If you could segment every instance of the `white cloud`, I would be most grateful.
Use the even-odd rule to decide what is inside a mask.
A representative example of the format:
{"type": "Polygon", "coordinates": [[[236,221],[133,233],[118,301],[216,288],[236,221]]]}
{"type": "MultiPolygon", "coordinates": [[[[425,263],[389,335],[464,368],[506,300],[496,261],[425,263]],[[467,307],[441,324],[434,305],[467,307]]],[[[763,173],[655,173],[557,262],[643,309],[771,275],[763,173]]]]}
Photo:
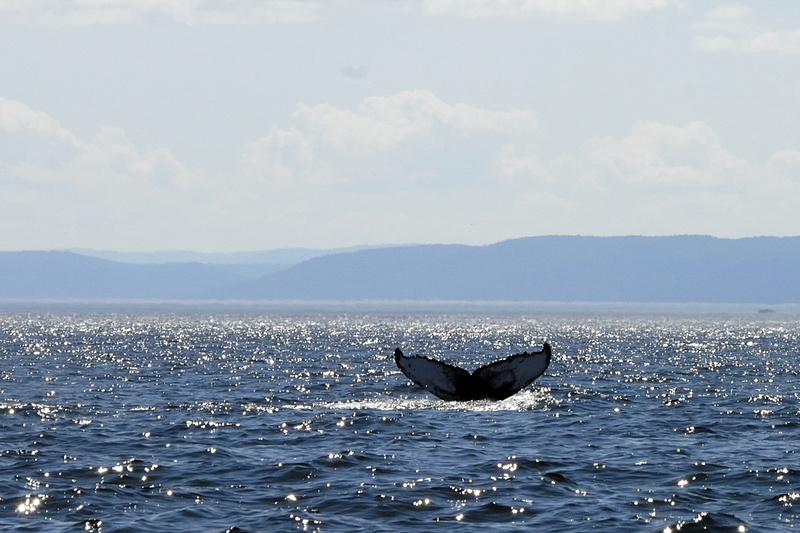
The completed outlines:
{"type": "Polygon", "coordinates": [[[797,234],[800,221],[793,204],[800,195],[800,150],[783,150],[763,163],[748,162],[727,150],[711,127],[699,121],[678,125],[649,122],[637,123],[626,136],[591,138],[582,151],[545,159],[536,149],[536,138],[541,134],[531,113],[512,110],[496,111],[443,101],[428,91],[408,91],[388,96],[368,98],[350,110],[329,105],[300,106],[293,115],[291,128],[273,130],[243,148],[240,170],[223,176],[188,168],[164,148],[142,150],[121,130],[107,127],[90,139],[79,139],[47,115],[10,100],[0,101],[0,132],[14,142],[0,144],[0,249],[90,247],[132,251],[159,249],[240,250],[287,246],[335,246],[362,243],[448,242],[486,243],[524,235],[578,233],[593,235],[703,233],[725,236],[797,234]]]}
{"type": "Polygon", "coordinates": [[[740,177],[746,164],[723,148],[715,132],[704,123],[694,122],[681,126],[669,125],[653,122],[636,124],[629,136],[623,139],[605,138],[591,140],[590,148],[586,153],[587,162],[594,170],[622,184],[643,187],[678,187],[694,189],[723,186],[740,177]]]}
{"type": "Polygon", "coordinates": [[[145,22],[168,21],[184,24],[249,24],[282,21],[312,20],[318,17],[322,3],[315,0],[262,0],[258,1],[240,0],[34,0],[0,0],[0,23],[7,23],[31,26],[88,26],[114,24],[136,24],[145,22]]]}
{"type": "Polygon", "coordinates": [[[329,105],[303,106],[293,115],[293,130],[274,130],[248,146],[242,160],[246,174],[264,176],[282,183],[289,179],[299,182],[365,187],[376,181],[385,187],[398,188],[410,185],[439,187],[445,182],[458,184],[470,181],[480,169],[466,166],[478,156],[499,157],[497,146],[500,139],[508,139],[532,130],[536,126],[532,113],[524,111],[491,111],[460,104],[447,104],[428,91],[408,91],[385,97],[369,97],[355,109],[339,109],[329,105]],[[444,158],[447,165],[440,171],[435,170],[443,165],[436,158],[444,158]]]}
{"type": "Polygon", "coordinates": [[[5,164],[1,167],[7,176],[19,182],[38,183],[42,182],[65,181],[82,186],[103,186],[119,178],[136,180],[163,175],[170,175],[169,180],[179,184],[185,170],[165,149],[158,149],[140,153],[120,129],[106,128],[90,141],[82,140],[61,126],[59,122],[45,113],[33,110],[19,102],[0,98],[0,130],[5,130],[16,147],[26,147],[21,150],[12,150],[7,147],[0,160],[5,164]]]}
{"type": "Polygon", "coordinates": [[[573,16],[593,20],[616,21],[636,13],[659,10],[678,3],[673,0],[562,0],[558,1],[548,0],[416,0],[409,3],[413,5],[417,5],[424,11],[435,14],[454,14],[467,17],[515,16],[539,13],[563,16],[573,16]]]}
{"type": "Polygon", "coordinates": [[[771,186],[787,189],[800,186],[800,150],[786,150],[775,153],[771,156],[766,166],[766,171],[765,175],[771,178],[771,186]]]}
{"type": "Polygon", "coordinates": [[[373,242],[452,242],[465,233],[480,243],[516,236],[551,233],[618,234],[706,233],[723,236],[796,233],[800,227],[800,217],[788,218],[770,207],[800,196],[800,180],[790,179],[800,163],[798,151],[781,152],[764,164],[749,162],[726,149],[713,129],[701,121],[678,125],[649,122],[636,123],[628,136],[591,138],[582,152],[547,160],[535,151],[533,118],[521,112],[495,112],[447,104],[429,93],[408,92],[383,98],[369,99],[353,111],[325,106],[303,107],[295,114],[294,129],[273,132],[249,146],[242,164],[251,177],[275,181],[265,188],[276,194],[288,191],[293,207],[284,211],[286,224],[313,232],[346,233],[353,220],[362,220],[363,238],[373,242]],[[436,161],[450,150],[456,153],[461,166],[450,160],[439,169],[436,161]],[[324,217],[327,228],[309,221],[324,217]]]}
{"type": "Polygon", "coordinates": [[[636,125],[627,137],[619,138],[608,137],[592,139],[583,153],[563,156],[552,161],[531,165],[532,173],[547,175],[548,188],[561,202],[561,219],[571,232],[597,235],[703,233],[726,237],[737,237],[762,234],[783,235],[796,234],[800,228],[800,217],[794,214],[790,204],[800,195],[800,152],[792,150],[777,153],[764,164],[747,161],[725,149],[716,133],[707,125],[698,121],[678,126],[644,121],[636,125]]]}
{"type": "Polygon", "coordinates": [[[244,148],[240,172],[227,176],[216,176],[187,168],[164,149],[140,150],[120,129],[106,128],[90,139],[79,139],[45,114],[13,101],[3,101],[0,125],[26,149],[9,151],[0,147],[0,231],[7,247],[21,247],[9,243],[20,220],[35,218],[20,238],[43,247],[88,246],[121,249],[150,249],[156,247],[205,249],[209,242],[222,242],[231,249],[256,249],[261,238],[278,245],[335,245],[353,241],[353,230],[363,235],[364,242],[405,242],[421,223],[432,240],[449,238],[477,206],[487,202],[484,179],[499,159],[501,147],[536,128],[532,113],[517,111],[492,111],[461,104],[448,104],[426,91],[411,91],[385,97],[367,98],[355,109],[341,109],[328,105],[300,106],[294,115],[292,129],[272,131],[244,148]],[[60,139],[60,151],[48,150],[53,138],[60,139]]]}
{"type": "Polygon", "coordinates": [[[61,126],[57,120],[16,101],[0,99],[0,132],[6,137],[0,148],[0,232],[4,236],[2,248],[54,248],[82,244],[119,248],[135,243],[145,246],[151,238],[146,235],[168,234],[178,218],[194,219],[191,213],[203,205],[198,201],[204,191],[201,174],[190,172],[165,149],[140,151],[121,130],[107,127],[90,140],[81,139],[61,126]]]}
{"type": "Polygon", "coordinates": [[[0,129],[13,133],[28,133],[73,145],[77,143],[77,139],[68,131],[61,126],[58,121],[43,112],[33,110],[22,103],[0,97],[0,129]]]}
{"type": "Polygon", "coordinates": [[[352,143],[351,148],[356,146],[389,147],[411,138],[431,136],[437,127],[451,128],[465,135],[482,131],[492,131],[499,132],[520,127],[530,127],[533,113],[522,111],[497,112],[472,107],[461,103],[447,104],[428,91],[419,90],[403,92],[385,97],[369,97],[355,110],[340,110],[327,105],[312,107],[303,107],[295,115],[295,120],[313,132],[314,136],[329,144],[352,143]]]}
{"type": "Polygon", "coordinates": [[[681,126],[650,122],[642,122],[635,125],[628,136],[622,138],[599,137],[588,140],[586,148],[580,154],[565,154],[547,162],[534,153],[521,153],[511,150],[504,153],[502,169],[504,175],[518,179],[524,175],[540,184],[563,188],[562,194],[579,196],[590,190],[591,194],[624,191],[624,196],[649,195],[655,192],[669,192],[693,194],[700,190],[737,187],[747,179],[749,168],[747,162],[726,150],[713,130],[703,122],[692,122],[681,126]]]}
{"type": "Polygon", "coordinates": [[[800,53],[800,28],[794,29],[771,29],[758,22],[751,10],[744,6],[738,5],[724,5],[711,10],[697,27],[698,34],[693,41],[696,48],[712,52],[729,51],[742,51],[756,53],[774,53],[793,54],[800,53]]]}
{"type": "MultiPolygon", "coordinates": [[[[257,24],[284,21],[306,21],[319,19],[332,6],[353,6],[357,8],[371,8],[378,2],[368,0],[169,0],[0,0],[0,23],[30,26],[59,27],[78,27],[121,24],[136,24],[161,21],[168,21],[186,25],[203,24],[257,24]]],[[[661,10],[680,4],[681,0],[414,0],[406,0],[404,8],[431,14],[450,15],[472,18],[487,17],[513,17],[531,14],[545,14],[603,21],[617,21],[638,13],[661,10]]],[[[396,3],[385,1],[386,6],[394,7],[396,3]]]]}

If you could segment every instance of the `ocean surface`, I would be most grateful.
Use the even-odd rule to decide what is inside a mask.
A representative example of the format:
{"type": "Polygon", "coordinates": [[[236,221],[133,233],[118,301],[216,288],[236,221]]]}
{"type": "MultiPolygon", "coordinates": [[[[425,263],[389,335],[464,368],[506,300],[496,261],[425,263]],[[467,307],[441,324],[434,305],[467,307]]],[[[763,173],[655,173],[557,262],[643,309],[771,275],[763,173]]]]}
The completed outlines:
{"type": "Polygon", "coordinates": [[[797,308],[701,307],[460,306],[406,308],[345,306],[252,308],[62,308],[29,310],[21,304],[0,312],[0,531],[94,532],[447,531],[707,531],[785,531],[800,526],[800,313],[797,308]],[[544,340],[553,344],[554,358],[548,371],[528,388],[503,402],[443,402],[411,383],[394,366],[392,351],[399,346],[408,354],[425,354],[471,369],[523,350],[540,349],[544,340]]]}

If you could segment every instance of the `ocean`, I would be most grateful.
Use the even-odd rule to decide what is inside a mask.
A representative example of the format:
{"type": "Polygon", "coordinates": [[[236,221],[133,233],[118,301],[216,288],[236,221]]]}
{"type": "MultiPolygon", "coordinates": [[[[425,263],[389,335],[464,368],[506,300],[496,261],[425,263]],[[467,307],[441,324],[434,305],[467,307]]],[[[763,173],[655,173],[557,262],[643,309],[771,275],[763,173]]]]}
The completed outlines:
{"type": "Polygon", "coordinates": [[[0,531],[105,532],[437,531],[630,531],[634,532],[785,531],[800,525],[800,312],[797,307],[705,306],[456,305],[276,305],[272,307],[69,306],[29,309],[20,303],[0,311],[0,531]],[[504,401],[442,402],[399,373],[391,356],[395,346],[471,369],[518,352],[540,348],[546,340],[553,345],[553,360],[546,373],[526,389],[504,401]]]}

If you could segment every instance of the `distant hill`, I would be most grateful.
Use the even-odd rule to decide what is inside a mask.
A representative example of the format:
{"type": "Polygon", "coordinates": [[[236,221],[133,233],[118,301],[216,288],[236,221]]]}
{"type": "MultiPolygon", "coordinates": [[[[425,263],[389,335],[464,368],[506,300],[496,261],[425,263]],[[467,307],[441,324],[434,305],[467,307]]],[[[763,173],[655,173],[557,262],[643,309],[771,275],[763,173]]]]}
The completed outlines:
{"type": "Polygon", "coordinates": [[[725,239],[703,236],[645,237],[634,236],[612,237],[550,236],[509,240],[486,246],[444,245],[420,245],[362,249],[314,257],[290,266],[246,265],[247,272],[234,265],[193,262],[145,264],[107,260],[68,252],[0,252],[0,299],[97,300],[121,299],[318,300],[464,300],[638,302],[758,303],[763,304],[800,303],[800,237],[725,239]]]}
{"type": "Polygon", "coordinates": [[[316,258],[226,291],[229,297],[259,299],[294,299],[451,300],[675,302],[744,303],[800,303],[800,237],[774,238],[721,239],[705,236],[645,237],[617,237],[546,236],[510,240],[487,246],[428,245],[369,250],[316,258]]]}
{"type": "Polygon", "coordinates": [[[378,248],[386,246],[354,246],[354,247],[323,249],[301,248],[284,248],[260,251],[220,253],[213,253],[182,251],[139,252],[122,252],[86,249],[75,249],[63,250],[81,255],[121,262],[140,264],[187,263],[191,262],[207,264],[247,266],[272,265],[278,267],[283,267],[321,256],[367,249],[378,248]]]}
{"type": "Polygon", "coordinates": [[[182,299],[191,298],[200,292],[241,282],[247,278],[214,266],[197,263],[169,263],[154,265],[138,265],[88,257],[68,252],[48,251],[27,252],[0,252],[0,299],[73,300],[150,299],[182,299]]]}

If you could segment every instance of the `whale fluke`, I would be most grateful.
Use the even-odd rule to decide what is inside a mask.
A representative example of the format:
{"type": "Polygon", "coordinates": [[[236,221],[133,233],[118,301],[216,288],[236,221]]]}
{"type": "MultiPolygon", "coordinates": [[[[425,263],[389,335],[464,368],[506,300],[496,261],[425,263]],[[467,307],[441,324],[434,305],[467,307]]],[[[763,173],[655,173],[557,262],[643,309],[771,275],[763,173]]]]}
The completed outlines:
{"type": "Polygon", "coordinates": [[[542,351],[537,352],[516,354],[502,360],[496,361],[481,367],[471,373],[464,369],[422,356],[406,357],[399,348],[395,348],[394,357],[397,365],[404,375],[439,398],[446,401],[491,400],[502,400],[511,396],[530,384],[545,372],[551,360],[551,348],[549,343],[544,343],[542,351]]]}

